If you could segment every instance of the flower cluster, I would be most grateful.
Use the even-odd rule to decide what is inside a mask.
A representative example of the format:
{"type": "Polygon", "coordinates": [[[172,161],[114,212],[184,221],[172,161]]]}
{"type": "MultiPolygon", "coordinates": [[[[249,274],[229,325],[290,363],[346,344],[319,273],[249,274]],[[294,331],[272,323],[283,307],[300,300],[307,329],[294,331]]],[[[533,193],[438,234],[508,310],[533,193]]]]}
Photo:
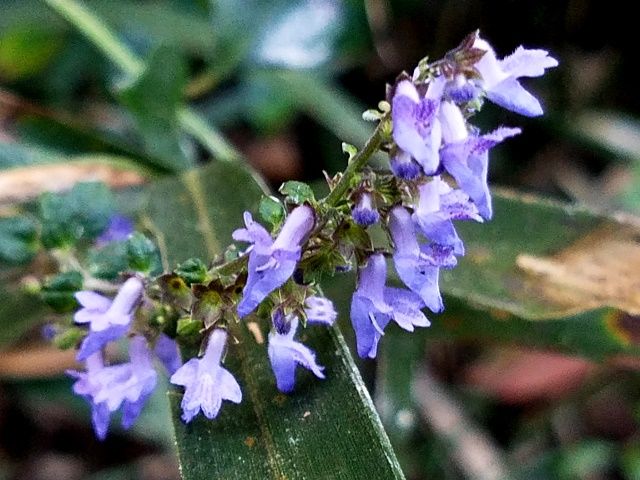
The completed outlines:
{"type": "Polygon", "coordinates": [[[329,180],[330,195],[317,201],[308,186],[296,181],[280,190],[288,193],[283,203],[273,197],[265,198],[264,220],[273,227],[269,230],[246,212],[243,226],[231,235],[244,249],[233,246],[208,264],[197,259],[190,259],[169,272],[153,277],[153,261],[142,257],[151,250],[146,239],[131,233],[132,224],[117,217],[97,240],[99,246],[127,238],[136,240],[130,252],[139,257],[119,276],[124,279],[113,299],[90,289],[76,292],[75,298],[80,307],[73,317],[76,328],[82,327],[76,359],[85,363],[85,370],[68,372],[76,379],[73,390],[90,403],[96,436],[105,438],[111,413],[122,408],[122,424],[126,429],[134,422],[158,381],[153,359],[163,364],[171,383],[184,389],[181,405],[183,421],[190,422],[200,413],[211,420],[219,414],[223,401],[241,403],[242,385],[224,365],[236,347],[252,338],[237,329],[250,322],[269,329],[265,355],[271,364],[276,388],[285,394],[294,391],[299,366],[321,380],[332,372],[320,364],[313,350],[301,342],[300,328],[332,327],[338,316],[331,301],[323,296],[318,283],[323,275],[357,268],[357,285],[351,301],[350,315],[360,357],[374,358],[386,328],[393,322],[406,331],[431,324],[422,309],[440,313],[444,307],[439,287],[440,270],[453,268],[466,250],[453,222],[459,220],[482,222],[492,217],[492,203],[487,181],[489,150],[504,140],[520,133],[520,129],[501,127],[483,134],[468,121],[480,108],[484,98],[517,113],[533,116],[543,113],[540,104],[517,80],[522,77],[538,76],[558,63],[544,51],[519,48],[511,55],[499,61],[490,45],[474,33],[442,60],[429,64],[422,62],[412,75],[402,74],[388,90],[388,102],[371,115],[381,123],[360,153],[347,145],[351,158],[346,171],[329,180]],[[116,341],[129,343],[129,362],[108,365],[104,347],[116,341]],[[378,150],[389,153],[390,172],[366,168],[367,159],[378,150]],[[181,362],[179,344],[201,347],[202,355],[181,362]],[[403,288],[387,286],[387,257],[391,259],[403,288]],[[387,244],[374,249],[369,229],[373,227],[386,233],[387,244]]]}

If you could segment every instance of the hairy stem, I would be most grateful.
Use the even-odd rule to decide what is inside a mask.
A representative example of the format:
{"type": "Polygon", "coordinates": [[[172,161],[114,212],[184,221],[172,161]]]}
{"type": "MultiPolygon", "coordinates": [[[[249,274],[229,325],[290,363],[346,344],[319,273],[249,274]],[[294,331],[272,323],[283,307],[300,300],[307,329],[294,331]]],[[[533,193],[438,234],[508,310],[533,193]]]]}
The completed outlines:
{"type": "Polygon", "coordinates": [[[354,155],[338,182],[327,197],[323,200],[326,205],[334,207],[342,200],[350,185],[352,179],[366,164],[372,155],[376,153],[381,145],[383,140],[383,132],[387,122],[386,118],[382,118],[372,135],[367,141],[361,150],[354,155]]]}

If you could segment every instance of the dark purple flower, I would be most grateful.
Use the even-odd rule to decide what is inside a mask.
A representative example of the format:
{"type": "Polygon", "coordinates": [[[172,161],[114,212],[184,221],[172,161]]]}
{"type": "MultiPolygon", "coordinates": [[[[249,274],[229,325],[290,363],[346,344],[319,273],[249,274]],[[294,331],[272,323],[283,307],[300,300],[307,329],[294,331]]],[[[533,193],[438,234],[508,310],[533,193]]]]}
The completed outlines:
{"type": "Polygon", "coordinates": [[[492,205],[490,193],[487,183],[488,165],[488,150],[510,136],[518,135],[522,131],[517,128],[506,128],[502,127],[486,135],[472,135],[459,142],[447,144],[441,151],[441,158],[444,168],[453,176],[460,187],[473,201],[482,217],[489,220],[492,216],[492,205]]]}
{"type": "Polygon", "coordinates": [[[161,333],[158,338],[155,345],[154,352],[166,369],[169,375],[172,375],[175,371],[179,369],[182,364],[180,354],[177,343],[169,337],[163,333],[161,333]]]}
{"type": "Polygon", "coordinates": [[[95,242],[97,246],[103,246],[109,243],[113,242],[126,240],[134,231],[134,225],[131,219],[123,215],[115,214],[110,219],[110,223],[102,234],[97,238],[95,242]]]}
{"type": "Polygon", "coordinates": [[[542,107],[537,99],[521,86],[517,79],[521,77],[535,77],[543,75],[546,69],[558,66],[557,60],[550,56],[547,51],[539,49],[526,49],[521,46],[517,48],[513,54],[501,60],[497,59],[494,51],[490,44],[478,37],[474,43],[474,47],[487,51],[475,65],[482,77],[482,86],[486,92],[487,97],[493,102],[507,109],[526,116],[538,116],[543,114],[542,107]]]}
{"type": "Polygon", "coordinates": [[[252,243],[249,254],[248,275],[242,298],[237,307],[238,315],[243,317],[250,313],[272,292],[284,284],[293,274],[301,253],[301,245],[314,226],[315,216],[313,209],[305,204],[297,207],[291,212],[274,242],[269,234],[261,225],[254,221],[249,213],[245,212],[244,217],[246,228],[236,230],[233,234],[234,240],[252,243]]]}
{"type": "MultiPolygon", "coordinates": [[[[274,328],[269,335],[268,353],[272,369],[276,380],[277,388],[282,392],[288,393],[293,390],[295,383],[295,375],[296,367],[299,365],[311,371],[319,378],[324,379],[325,377],[323,373],[324,367],[317,364],[314,352],[301,343],[294,340],[298,325],[298,317],[293,317],[285,320],[288,324],[287,328],[282,328],[283,318],[274,318],[274,328]]],[[[274,314],[274,317],[284,317],[281,311],[277,310],[274,314]]]]}
{"type": "Polygon", "coordinates": [[[392,156],[390,160],[390,166],[393,173],[398,178],[406,180],[414,180],[420,176],[422,172],[422,168],[414,161],[410,155],[402,150],[398,150],[395,155],[392,156]]]}
{"type": "Polygon", "coordinates": [[[402,289],[386,287],[386,263],[382,254],[375,254],[369,257],[366,267],[359,269],[358,286],[352,298],[351,307],[351,321],[355,332],[358,353],[361,358],[375,358],[379,341],[388,323],[393,320],[403,329],[413,331],[415,326],[428,326],[429,322],[421,310],[425,305],[419,296],[409,291],[402,289]]]}
{"type": "Polygon", "coordinates": [[[89,355],[99,350],[110,341],[120,338],[127,332],[133,317],[133,312],[142,295],[144,287],[142,281],[135,277],[131,277],[121,286],[116,296],[113,300],[91,291],[81,291],[74,294],[77,300],[83,308],[76,312],[74,316],[74,322],[81,324],[89,324],[90,329],[89,333],[82,343],[77,356],[78,361],[86,360],[89,355]]]}
{"type": "Polygon", "coordinates": [[[414,224],[409,213],[405,208],[399,206],[392,209],[389,216],[389,226],[395,249],[393,256],[395,267],[399,277],[410,290],[418,294],[428,308],[434,312],[440,312],[444,308],[438,285],[440,267],[452,268],[456,262],[452,247],[443,246],[435,243],[420,243],[417,237],[414,224]]]}
{"type": "Polygon", "coordinates": [[[171,376],[170,383],[183,386],[185,390],[181,405],[183,411],[182,420],[188,423],[201,411],[207,418],[212,419],[216,417],[220,409],[223,399],[236,403],[240,403],[242,399],[242,394],[238,383],[230,372],[223,368],[220,364],[226,343],[227,334],[225,330],[215,329],[210,335],[204,356],[200,358],[194,358],[188,361],[171,376]]]}
{"type": "Polygon", "coordinates": [[[429,240],[438,244],[452,247],[454,255],[464,255],[464,246],[454,227],[452,220],[466,220],[471,219],[482,222],[476,207],[465,193],[458,189],[452,189],[437,175],[429,182],[419,186],[419,201],[412,217],[423,233],[429,240]]]}
{"type": "Polygon", "coordinates": [[[352,210],[352,215],[355,223],[365,227],[372,225],[378,222],[380,218],[379,214],[373,205],[373,201],[371,193],[365,192],[360,195],[357,203],[352,210]]]}
{"type": "Polygon", "coordinates": [[[441,143],[441,127],[437,117],[439,105],[439,97],[429,97],[421,98],[413,83],[407,79],[398,83],[392,102],[392,120],[393,128],[392,132],[393,138],[398,147],[416,160],[422,167],[426,174],[431,174],[437,170],[439,163],[438,151],[441,143]]]}
{"type": "Polygon", "coordinates": [[[308,323],[315,324],[323,324],[329,326],[333,325],[337,317],[337,313],[332,302],[327,298],[316,296],[311,296],[306,298],[304,310],[308,323]]]}

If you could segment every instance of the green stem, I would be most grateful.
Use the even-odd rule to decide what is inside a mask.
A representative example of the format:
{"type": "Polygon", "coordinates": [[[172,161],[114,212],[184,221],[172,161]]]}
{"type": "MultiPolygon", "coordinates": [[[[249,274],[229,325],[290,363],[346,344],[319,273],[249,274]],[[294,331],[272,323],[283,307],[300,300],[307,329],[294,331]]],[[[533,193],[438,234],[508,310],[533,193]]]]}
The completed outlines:
{"type": "MultiPolygon", "coordinates": [[[[75,0],[42,0],[76,27],[112,61],[120,69],[129,76],[138,76],[145,68],[144,62],[126,47],[109,28],[106,24],[99,19],[94,13],[81,3],[75,0]]],[[[196,112],[188,107],[183,107],[177,113],[178,121],[183,130],[195,138],[218,160],[228,162],[238,161],[242,156],[219,132],[209,125],[205,119],[196,112]]]]}
{"type": "Polygon", "coordinates": [[[342,200],[350,185],[352,179],[366,164],[372,155],[376,153],[381,145],[383,140],[383,130],[386,128],[387,118],[382,118],[372,135],[367,141],[362,149],[355,154],[349,163],[338,182],[327,197],[324,199],[324,203],[329,206],[334,207],[342,200]]]}

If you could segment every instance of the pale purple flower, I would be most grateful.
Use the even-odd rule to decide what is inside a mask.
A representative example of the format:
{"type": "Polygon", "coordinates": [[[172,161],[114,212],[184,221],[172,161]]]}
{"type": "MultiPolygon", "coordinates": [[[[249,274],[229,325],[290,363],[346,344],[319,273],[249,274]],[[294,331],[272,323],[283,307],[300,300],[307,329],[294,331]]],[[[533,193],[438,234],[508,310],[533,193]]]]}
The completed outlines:
{"type": "Polygon", "coordinates": [[[154,349],[154,352],[166,369],[169,375],[172,375],[182,364],[177,343],[165,334],[161,333],[157,339],[154,349]]]}
{"type": "Polygon", "coordinates": [[[238,315],[243,317],[250,313],[272,292],[284,284],[293,274],[301,255],[301,245],[311,231],[315,223],[315,215],[312,208],[304,204],[295,208],[289,215],[275,241],[263,227],[252,219],[251,214],[245,211],[244,218],[246,228],[236,230],[233,234],[234,240],[252,243],[249,254],[248,275],[242,298],[237,307],[238,315]]]}
{"type": "Polygon", "coordinates": [[[126,240],[134,231],[134,225],[131,219],[123,215],[115,214],[110,219],[109,225],[107,227],[100,235],[95,242],[97,246],[103,246],[109,243],[113,242],[126,240]]]}
{"type": "Polygon", "coordinates": [[[455,255],[464,255],[464,246],[454,227],[452,220],[474,220],[482,222],[484,220],[479,215],[476,207],[462,190],[452,188],[437,175],[429,182],[418,186],[419,200],[412,217],[426,238],[438,244],[452,247],[455,255]]]}
{"type": "Polygon", "coordinates": [[[402,328],[412,332],[416,326],[424,327],[429,326],[429,321],[420,309],[426,306],[419,296],[412,292],[402,289],[386,287],[386,263],[382,254],[375,254],[370,256],[366,265],[359,270],[358,286],[352,298],[351,307],[351,320],[356,336],[357,350],[360,358],[375,358],[379,341],[388,323],[393,320],[402,328]]]}
{"type": "Polygon", "coordinates": [[[81,372],[70,370],[66,373],[77,379],[73,386],[73,391],[87,400],[92,408],[92,421],[97,438],[102,440],[106,437],[111,413],[122,407],[122,427],[127,428],[131,427],[139,415],[144,405],[156,386],[157,374],[152,364],[151,355],[144,338],[139,335],[131,339],[129,351],[130,361],[124,364],[109,366],[104,366],[102,352],[97,352],[89,355],[86,361],[86,372],[81,372]]]}
{"type": "Polygon", "coordinates": [[[408,80],[403,80],[397,84],[392,103],[392,120],[393,128],[392,132],[393,138],[398,147],[416,160],[422,167],[426,174],[431,174],[436,171],[439,165],[438,151],[441,143],[441,127],[437,117],[439,106],[439,97],[428,96],[421,98],[414,84],[408,80]]]}
{"type": "Polygon", "coordinates": [[[447,172],[453,176],[460,187],[473,201],[482,217],[489,220],[492,216],[492,205],[490,192],[487,184],[488,166],[488,150],[509,137],[519,134],[521,130],[517,128],[508,128],[502,127],[488,134],[482,135],[471,135],[461,141],[445,145],[441,152],[442,163],[447,172]]]}
{"type": "Polygon", "coordinates": [[[204,356],[200,358],[194,358],[188,361],[171,376],[170,382],[176,385],[184,386],[185,390],[181,405],[183,411],[182,420],[188,423],[201,411],[207,418],[212,419],[216,417],[220,409],[223,399],[236,403],[240,403],[242,399],[242,394],[238,383],[230,372],[220,365],[226,343],[227,333],[222,329],[215,329],[210,335],[204,356]]]}
{"type": "Polygon", "coordinates": [[[98,404],[105,403],[111,413],[122,407],[122,424],[124,428],[129,428],[135,422],[146,402],[156,386],[157,374],[153,366],[151,353],[143,336],[135,336],[130,341],[129,350],[130,362],[102,368],[93,375],[93,380],[100,386],[93,395],[93,403],[98,404]]]}
{"type": "Polygon", "coordinates": [[[76,293],[75,297],[82,307],[79,311],[74,314],[74,321],[79,324],[89,324],[90,329],[89,333],[82,343],[77,356],[78,361],[85,360],[88,356],[102,348],[107,343],[123,336],[127,331],[133,317],[134,310],[142,295],[144,287],[140,279],[131,276],[121,287],[113,300],[91,291],[81,291],[76,293]]]}
{"type": "Polygon", "coordinates": [[[365,227],[372,225],[378,222],[380,218],[380,216],[373,204],[373,199],[371,193],[365,192],[360,195],[358,200],[352,211],[352,215],[355,223],[365,227]]]}
{"type": "Polygon", "coordinates": [[[94,378],[97,372],[104,368],[103,360],[101,352],[96,352],[88,357],[85,364],[85,371],[83,372],[72,370],[67,370],[67,374],[76,379],[72,388],[75,394],[79,395],[89,402],[92,412],[92,422],[96,436],[99,440],[105,440],[110,420],[110,412],[106,402],[95,403],[93,399],[95,395],[101,386],[94,378]]]}
{"type": "Polygon", "coordinates": [[[557,67],[558,63],[546,50],[538,49],[526,49],[521,46],[517,48],[513,54],[501,60],[497,59],[494,51],[489,43],[478,37],[475,41],[473,47],[487,51],[474,66],[479,71],[482,77],[482,86],[486,92],[487,97],[493,102],[507,109],[526,116],[538,116],[544,113],[538,100],[521,86],[517,79],[521,77],[535,77],[543,75],[547,68],[557,67]]]}
{"type": "Polygon", "coordinates": [[[414,223],[409,212],[404,208],[399,206],[392,209],[389,216],[389,227],[395,247],[393,258],[395,267],[399,277],[410,290],[418,294],[428,308],[434,312],[440,312],[444,308],[438,284],[440,267],[450,268],[456,265],[456,259],[453,253],[453,247],[441,245],[433,242],[429,243],[420,243],[416,234],[414,223]]]}
{"type": "Polygon", "coordinates": [[[295,383],[295,368],[299,365],[309,370],[319,378],[324,379],[323,367],[317,364],[314,352],[301,343],[294,340],[299,321],[295,316],[285,319],[281,310],[277,310],[274,314],[274,329],[269,333],[268,354],[273,372],[276,379],[277,388],[282,392],[287,393],[293,390],[295,383]]]}
{"type": "Polygon", "coordinates": [[[323,324],[329,326],[333,325],[337,317],[337,313],[332,302],[328,299],[324,297],[314,296],[309,296],[305,301],[305,306],[304,310],[308,323],[315,324],[323,324]]]}

